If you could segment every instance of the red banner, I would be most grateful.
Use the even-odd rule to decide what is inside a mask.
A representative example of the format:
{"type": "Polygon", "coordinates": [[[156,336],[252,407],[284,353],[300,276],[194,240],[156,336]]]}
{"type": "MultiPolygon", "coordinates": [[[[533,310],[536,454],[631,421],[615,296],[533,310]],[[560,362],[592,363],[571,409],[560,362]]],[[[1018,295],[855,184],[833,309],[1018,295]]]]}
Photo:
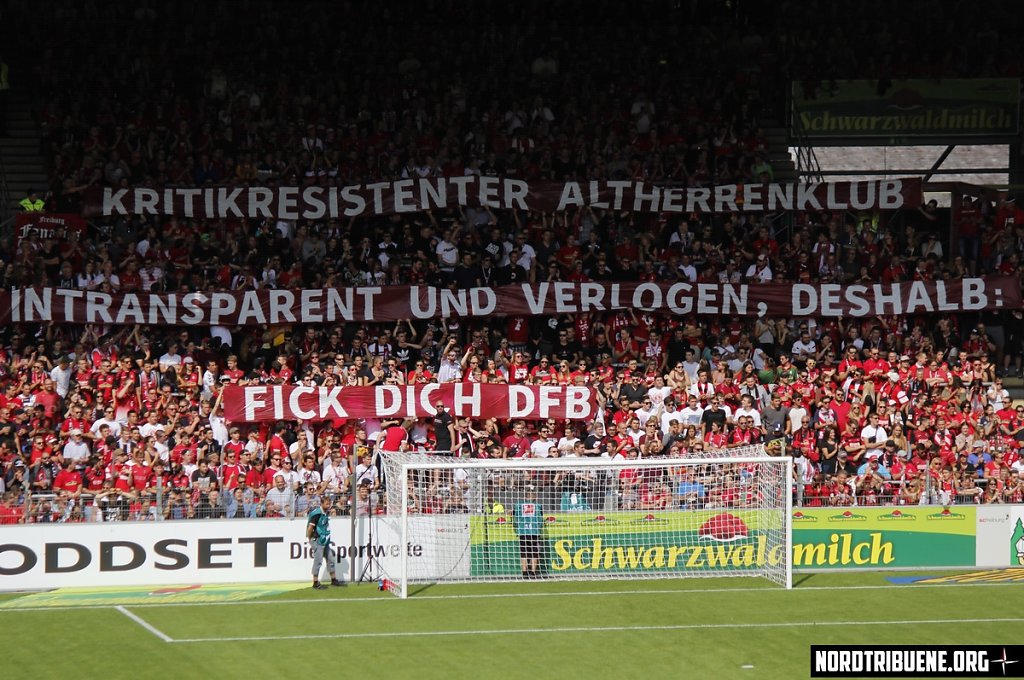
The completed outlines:
{"type": "Polygon", "coordinates": [[[523,180],[468,176],[412,179],[341,187],[271,187],[227,186],[192,188],[170,187],[97,188],[84,194],[86,216],[129,215],[174,215],[199,219],[228,218],[315,220],[388,215],[463,206],[555,212],[584,207],[664,214],[841,210],[894,210],[922,203],[921,180],[914,178],[873,181],[797,184],[771,184],[720,185],[712,187],[660,187],[638,181],[596,180],[577,182],[527,182],[523,180]]]}
{"type": "Polygon", "coordinates": [[[51,239],[80,239],[85,233],[87,226],[85,219],[78,215],[72,214],[57,214],[34,212],[22,212],[15,216],[14,246],[16,252],[21,240],[30,236],[35,236],[38,240],[51,239]]]}
{"type": "Polygon", "coordinates": [[[548,418],[582,420],[595,418],[597,411],[595,392],[587,387],[503,385],[460,382],[456,383],[396,386],[322,388],[286,385],[225,386],[223,404],[226,419],[232,422],[251,422],[285,420],[319,421],[328,419],[429,417],[437,414],[434,405],[441,400],[454,416],[481,418],[544,419],[548,418]]]}
{"type": "Polygon", "coordinates": [[[164,325],[171,326],[328,324],[353,321],[388,322],[406,319],[459,318],[514,315],[533,316],[630,309],[656,313],[785,317],[802,316],[831,317],[863,317],[944,312],[952,313],[1022,308],[1021,285],[1015,276],[928,282],[917,281],[888,284],[687,284],[563,282],[454,290],[412,286],[218,292],[109,294],[69,289],[37,288],[0,291],[0,324],[34,322],[164,325]]]}

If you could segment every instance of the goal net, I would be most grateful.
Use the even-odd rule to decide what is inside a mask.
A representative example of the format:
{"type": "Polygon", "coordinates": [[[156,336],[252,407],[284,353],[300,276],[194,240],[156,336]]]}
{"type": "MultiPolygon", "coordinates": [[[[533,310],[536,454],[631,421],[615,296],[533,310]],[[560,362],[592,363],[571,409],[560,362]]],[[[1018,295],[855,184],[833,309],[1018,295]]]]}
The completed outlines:
{"type": "Polygon", "coordinates": [[[412,583],[511,581],[542,579],[587,580],[735,576],[761,576],[787,588],[791,587],[792,459],[757,455],[680,459],[613,460],[586,458],[487,460],[443,458],[416,453],[381,452],[387,487],[387,515],[383,517],[403,545],[417,548],[403,551],[399,560],[384,564],[384,587],[405,598],[412,583]]]}

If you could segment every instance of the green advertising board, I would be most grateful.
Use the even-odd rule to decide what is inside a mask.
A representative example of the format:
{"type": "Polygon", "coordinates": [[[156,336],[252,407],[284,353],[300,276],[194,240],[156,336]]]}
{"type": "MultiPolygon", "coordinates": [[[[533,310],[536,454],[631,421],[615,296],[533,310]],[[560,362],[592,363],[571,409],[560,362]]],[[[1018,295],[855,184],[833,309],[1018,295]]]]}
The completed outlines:
{"type": "Polygon", "coordinates": [[[1019,130],[1019,80],[1010,78],[990,79],[905,80],[892,82],[887,88],[880,89],[878,81],[857,80],[839,81],[831,88],[821,88],[813,93],[806,92],[801,83],[794,83],[792,121],[794,135],[801,133],[812,142],[892,144],[931,142],[953,145],[960,138],[1004,138],[1016,135],[1019,130]]]}
{"type": "Polygon", "coordinates": [[[907,508],[822,508],[797,510],[793,515],[794,567],[812,568],[870,567],[971,566],[975,565],[976,523],[976,510],[974,506],[952,507],[911,506],[907,508]]]}
{"type": "MultiPolygon", "coordinates": [[[[550,575],[576,573],[682,573],[711,575],[717,572],[753,571],[784,562],[778,539],[770,540],[770,533],[781,531],[779,511],[705,510],[679,511],[587,513],[546,513],[543,534],[543,571],[550,575]]],[[[794,567],[819,569],[861,567],[972,566],[975,558],[975,508],[969,507],[948,509],[916,507],[906,510],[890,508],[838,508],[797,510],[793,517],[794,567]]],[[[519,542],[511,515],[474,516],[470,523],[471,577],[517,575],[521,572],[519,542]]]]}

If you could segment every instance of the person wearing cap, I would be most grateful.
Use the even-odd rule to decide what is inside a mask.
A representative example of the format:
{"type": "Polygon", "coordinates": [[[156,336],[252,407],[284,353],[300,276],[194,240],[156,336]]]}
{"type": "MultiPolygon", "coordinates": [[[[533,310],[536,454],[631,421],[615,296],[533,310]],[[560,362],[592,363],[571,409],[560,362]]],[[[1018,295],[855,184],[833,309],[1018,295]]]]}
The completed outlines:
{"type": "Polygon", "coordinates": [[[70,437],[63,449],[63,457],[65,461],[69,461],[76,467],[84,467],[91,453],[89,445],[84,439],[82,429],[75,428],[70,431],[70,437]]]}
{"type": "MultiPolygon", "coordinates": [[[[883,459],[883,455],[872,455],[866,456],[867,460],[857,470],[857,475],[864,475],[870,473],[876,475],[885,480],[891,479],[891,474],[883,459]]],[[[889,454],[889,449],[893,444],[890,439],[886,444],[886,454],[889,454]]]]}
{"type": "Polygon", "coordinates": [[[524,498],[516,503],[513,510],[513,526],[519,538],[520,558],[522,575],[526,580],[541,577],[540,562],[542,551],[542,532],[544,524],[544,515],[543,508],[537,500],[536,487],[532,484],[527,484],[522,490],[524,498]]]}
{"type": "Polygon", "coordinates": [[[911,402],[905,391],[900,381],[900,376],[898,372],[894,371],[889,371],[886,375],[887,380],[877,391],[877,396],[879,403],[885,403],[894,409],[902,410],[911,402]]]}

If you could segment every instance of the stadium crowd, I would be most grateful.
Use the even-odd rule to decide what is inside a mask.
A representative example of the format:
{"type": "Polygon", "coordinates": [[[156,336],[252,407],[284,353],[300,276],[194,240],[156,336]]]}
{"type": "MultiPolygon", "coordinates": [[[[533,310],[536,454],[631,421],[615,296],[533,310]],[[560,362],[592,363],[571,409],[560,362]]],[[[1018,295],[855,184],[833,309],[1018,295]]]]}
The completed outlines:
{"type": "MultiPolygon", "coordinates": [[[[334,512],[351,513],[347,491],[358,484],[357,515],[384,510],[380,472],[360,446],[450,451],[465,457],[667,457],[763,442],[797,458],[797,502],[810,505],[1022,502],[1024,498],[1024,407],[1014,408],[1000,377],[1022,372],[1022,312],[845,319],[663,316],[627,311],[560,316],[200,329],[19,324],[0,329],[0,461],[3,467],[0,523],[170,518],[273,517],[302,513],[324,493],[334,497],[334,512]],[[220,395],[224,384],[378,385],[434,382],[590,385],[598,390],[603,412],[595,422],[501,422],[440,416],[401,423],[376,420],[249,425],[224,421],[220,395]]],[[[40,54],[31,76],[52,177],[45,209],[74,214],[91,186],[242,183],[343,185],[396,178],[475,174],[541,179],[632,178],[694,186],[772,178],[759,120],[774,113],[784,74],[817,88],[849,67],[856,32],[840,33],[826,51],[806,30],[771,31],[774,19],[750,3],[695,2],[672,10],[715,29],[654,41],[642,49],[575,50],[575,43],[611,44],[624,25],[651,32],[660,9],[628,6],[635,16],[535,35],[519,29],[533,14],[568,21],[586,7],[538,3],[487,9],[488,20],[468,37],[460,28],[474,8],[430,2],[429,39],[383,29],[349,32],[343,49],[325,33],[330,22],[265,2],[226,18],[225,2],[200,7],[192,40],[163,29],[182,20],[175,7],[60,4],[49,26],[107,26],[105,41],[82,29],[40,54]],[[792,43],[831,55],[814,70],[792,53],[792,43]],[[250,32],[251,46],[239,51],[220,25],[232,23],[250,32]],[[80,53],[96,68],[68,69],[80,53]],[[716,69],[679,68],[699,58],[716,69]],[[115,30],[129,21],[137,29],[123,36],[115,30]],[[494,59],[462,59],[474,51],[494,59]]],[[[898,214],[693,215],[674,217],[589,209],[547,214],[469,208],[355,221],[304,222],[106,217],[82,238],[25,239],[3,251],[2,286],[50,285],[108,292],[418,284],[458,287],[541,281],[886,282],[1022,273],[1024,212],[1007,196],[995,202],[965,198],[946,216],[932,204],[898,214]]],[[[945,74],[992,74],[993,36],[964,34],[942,61],[945,74]]],[[[734,502],[703,497],[699,485],[654,490],[625,477],[619,492],[632,507],[734,502]]],[[[454,479],[422,500],[422,512],[459,511],[465,504],[454,479]]],[[[896,62],[880,37],[867,73],[922,74],[920,63],[896,62]]],[[[307,5],[303,12],[350,12],[353,25],[375,25],[387,7],[307,5]]],[[[1004,75],[1020,68],[1014,52],[1000,62],[1004,75]]]]}

